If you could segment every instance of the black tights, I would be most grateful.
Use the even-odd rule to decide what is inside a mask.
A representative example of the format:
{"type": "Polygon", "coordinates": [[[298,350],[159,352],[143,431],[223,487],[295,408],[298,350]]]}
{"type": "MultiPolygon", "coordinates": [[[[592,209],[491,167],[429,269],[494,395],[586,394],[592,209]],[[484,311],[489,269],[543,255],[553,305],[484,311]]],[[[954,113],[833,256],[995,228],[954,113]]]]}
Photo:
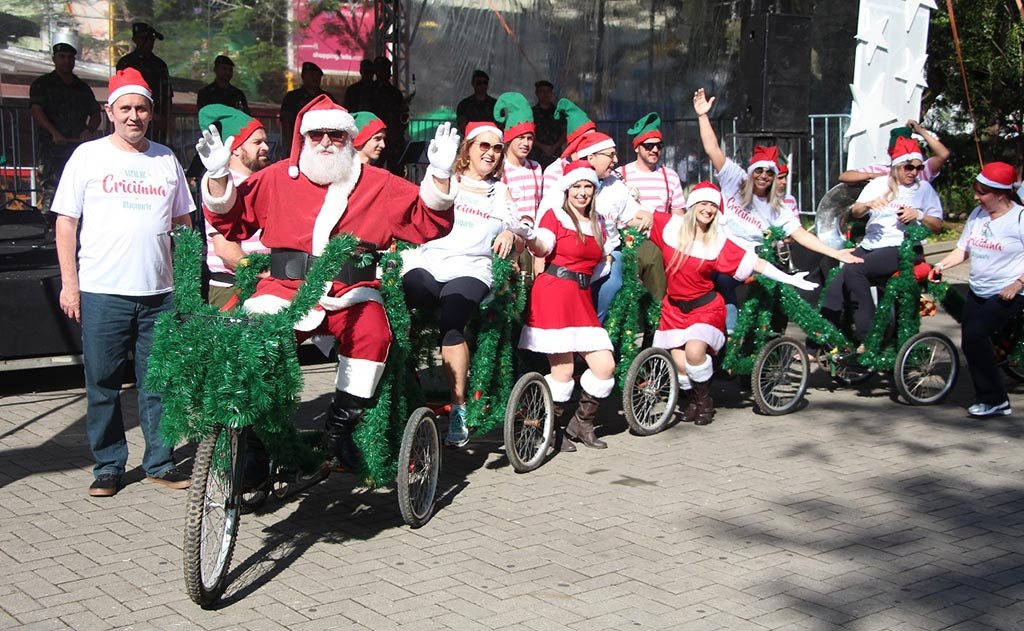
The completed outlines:
{"type": "Polygon", "coordinates": [[[440,307],[440,346],[457,346],[465,341],[465,327],[476,311],[480,303],[489,290],[488,286],[480,280],[470,277],[459,277],[443,283],[439,282],[425,269],[417,268],[406,273],[403,277],[403,287],[407,304],[411,308],[427,308],[440,307]]]}

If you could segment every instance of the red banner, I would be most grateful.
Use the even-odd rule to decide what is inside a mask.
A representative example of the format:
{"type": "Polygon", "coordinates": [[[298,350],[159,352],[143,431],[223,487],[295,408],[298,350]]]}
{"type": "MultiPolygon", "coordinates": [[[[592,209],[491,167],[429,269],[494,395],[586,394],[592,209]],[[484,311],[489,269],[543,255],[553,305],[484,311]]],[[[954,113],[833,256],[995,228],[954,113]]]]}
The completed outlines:
{"type": "Polygon", "coordinates": [[[294,19],[298,25],[293,34],[295,60],[291,67],[298,68],[306,61],[315,63],[327,73],[358,73],[359,62],[366,57],[372,57],[374,12],[372,2],[339,3],[338,11],[318,11],[318,2],[307,0],[293,0],[294,19]]]}

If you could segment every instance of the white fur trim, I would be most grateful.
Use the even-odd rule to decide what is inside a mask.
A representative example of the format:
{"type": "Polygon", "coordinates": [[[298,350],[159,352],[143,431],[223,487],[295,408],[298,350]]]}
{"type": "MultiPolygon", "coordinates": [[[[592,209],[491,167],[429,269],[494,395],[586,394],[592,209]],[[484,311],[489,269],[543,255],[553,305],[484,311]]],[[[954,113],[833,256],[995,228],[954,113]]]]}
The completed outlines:
{"type": "Polygon", "coordinates": [[[708,381],[712,378],[714,370],[712,360],[710,356],[706,356],[704,362],[696,366],[686,363],[686,372],[692,382],[703,383],[708,381]]]}
{"type": "Polygon", "coordinates": [[[129,94],[136,94],[144,96],[152,103],[153,99],[151,91],[140,85],[128,84],[120,87],[109,94],[107,103],[112,105],[122,96],[129,94]]]}
{"type": "Polygon", "coordinates": [[[202,203],[214,214],[225,214],[233,207],[237,199],[237,192],[231,177],[227,179],[225,192],[221,197],[215,197],[209,193],[208,183],[209,179],[209,173],[203,175],[201,182],[202,203]]]}
{"type": "Polygon", "coordinates": [[[530,350],[542,353],[586,352],[600,350],[613,350],[608,333],[601,327],[569,327],[558,329],[543,329],[527,326],[522,330],[519,342],[519,348],[530,350]]]}
{"type": "Polygon", "coordinates": [[[332,233],[346,211],[348,198],[359,180],[362,168],[362,163],[356,159],[353,163],[353,170],[345,180],[329,185],[322,204],[314,223],[312,234],[312,255],[317,256],[322,255],[332,233]]]}
{"type": "Polygon", "coordinates": [[[544,378],[551,392],[553,401],[557,403],[563,403],[569,401],[575,388],[575,381],[571,380],[567,382],[562,382],[555,380],[551,374],[546,374],[544,378]]]}
{"type": "Polygon", "coordinates": [[[288,167],[288,174],[291,179],[297,179],[299,174],[299,169],[296,165],[292,165],[288,167]]]}
{"type": "Polygon", "coordinates": [[[583,390],[598,399],[602,399],[610,395],[615,385],[615,379],[611,378],[604,380],[598,379],[591,370],[587,369],[582,375],[580,379],[580,384],[583,390]]]}
{"type": "Polygon", "coordinates": [[[652,347],[671,350],[681,348],[690,340],[699,340],[704,342],[717,353],[725,344],[725,333],[713,325],[703,323],[696,323],[684,329],[675,329],[659,330],[655,332],[652,347]]]}
{"type": "Polygon", "coordinates": [[[910,153],[904,154],[892,159],[890,166],[895,166],[911,161],[915,159],[924,161],[924,158],[922,154],[918,152],[912,152],[910,153]]]}
{"type": "Polygon", "coordinates": [[[979,173],[975,180],[989,187],[1004,190],[1013,190],[1015,187],[1013,183],[1007,184],[995,181],[979,173]]]}
{"type": "Polygon", "coordinates": [[[615,149],[615,143],[613,139],[609,138],[602,141],[578,150],[577,153],[578,158],[581,159],[605,149],[615,149]]]}
{"type": "MultiPolygon", "coordinates": [[[[271,314],[279,312],[289,305],[290,301],[275,295],[264,294],[247,299],[244,304],[245,308],[252,313],[271,314]]],[[[314,308],[300,319],[294,326],[297,331],[312,331],[324,320],[326,313],[321,308],[314,308]]]]}
{"type": "Polygon", "coordinates": [[[678,382],[681,389],[685,391],[692,390],[692,384],[689,378],[685,372],[679,372],[677,375],[678,382]]]}
{"type": "Polygon", "coordinates": [[[434,180],[435,176],[430,173],[430,168],[421,182],[419,196],[428,207],[434,210],[447,210],[452,207],[455,198],[459,190],[458,181],[454,178],[449,178],[449,192],[446,194],[439,190],[434,180]]]}
{"type": "Polygon", "coordinates": [[[702,188],[693,190],[686,199],[686,209],[700,202],[709,202],[715,205],[721,210],[723,203],[721,192],[709,187],[702,188]]]}
{"type": "Polygon", "coordinates": [[[754,252],[748,250],[742,259],[733,277],[738,280],[744,280],[750,276],[754,271],[754,267],[759,258],[754,252]]]}
{"type": "Polygon", "coordinates": [[[559,186],[562,191],[566,191],[579,181],[588,181],[597,187],[599,180],[595,170],[591,168],[574,168],[573,170],[563,174],[559,180],[559,186]]]}
{"type": "MultiPolygon", "coordinates": [[[[340,296],[336,297],[325,295],[320,298],[319,303],[326,311],[337,311],[358,304],[369,302],[376,302],[383,305],[383,300],[379,291],[373,287],[365,286],[361,286],[350,290],[340,296]]],[[[327,284],[329,290],[330,283],[327,284]]]]}
{"type": "Polygon", "coordinates": [[[305,134],[312,130],[334,130],[347,131],[353,137],[358,134],[358,129],[352,116],[341,108],[330,108],[328,109],[312,109],[301,116],[300,133],[305,134]]]}
{"type": "Polygon", "coordinates": [[[556,237],[551,231],[545,228],[539,228],[535,230],[535,237],[538,242],[543,245],[545,250],[549,252],[554,246],[556,237]]]}
{"type": "MultiPolygon", "coordinates": [[[[556,208],[552,208],[550,212],[554,212],[556,218],[562,226],[571,231],[575,232],[576,229],[569,214],[560,207],[556,208]]],[[[593,236],[593,232],[590,221],[582,220],[580,222],[580,230],[584,235],[593,236]]]]}
{"type": "Polygon", "coordinates": [[[369,398],[373,396],[377,385],[385,369],[385,363],[376,361],[339,356],[339,360],[336,377],[336,389],[340,390],[358,397],[369,398]]]}
{"type": "Polygon", "coordinates": [[[466,134],[466,142],[484,133],[491,133],[496,135],[501,139],[503,136],[503,132],[495,126],[484,125],[477,128],[466,134]]]}
{"type": "Polygon", "coordinates": [[[778,165],[774,161],[768,160],[760,160],[749,165],[746,171],[748,175],[752,175],[754,170],[761,168],[771,170],[777,173],[779,169],[778,165]]]}

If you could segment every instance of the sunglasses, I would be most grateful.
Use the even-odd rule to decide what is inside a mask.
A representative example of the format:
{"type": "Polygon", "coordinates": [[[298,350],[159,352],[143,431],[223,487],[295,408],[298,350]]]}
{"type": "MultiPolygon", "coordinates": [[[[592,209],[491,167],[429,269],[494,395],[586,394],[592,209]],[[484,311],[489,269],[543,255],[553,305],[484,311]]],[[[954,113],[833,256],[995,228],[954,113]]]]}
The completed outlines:
{"type": "Polygon", "coordinates": [[[640,144],[644,149],[648,151],[652,151],[656,149],[660,149],[664,146],[662,142],[645,142],[640,144]]]}
{"type": "Polygon", "coordinates": [[[901,167],[903,171],[908,173],[913,172],[923,171],[925,168],[925,164],[921,163],[923,164],[918,165],[906,164],[902,164],[901,167]]]}
{"type": "Polygon", "coordinates": [[[753,175],[758,176],[762,175],[766,173],[774,177],[777,174],[774,170],[762,168],[763,167],[759,167],[753,170],[753,175]]]}
{"type": "Polygon", "coordinates": [[[333,142],[338,143],[346,141],[348,137],[348,132],[337,130],[312,130],[308,132],[309,138],[315,143],[320,143],[325,135],[333,142]]]}
{"type": "Polygon", "coordinates": [[[480,149],[482,153],[486,153],[490,150],[494,150],[494,153],[498,154],[502,153],[504,148],[504,144],[500,143],[493,144],[488,142],[476,142],[480,149]]]}
{"type": "Polygon", "coordinates": [[[617,154],[614,150],[609,152],[597,152],[593,155],[597,155],[605,157],[611,159],[615,159],[617,158],[617,154]]]}

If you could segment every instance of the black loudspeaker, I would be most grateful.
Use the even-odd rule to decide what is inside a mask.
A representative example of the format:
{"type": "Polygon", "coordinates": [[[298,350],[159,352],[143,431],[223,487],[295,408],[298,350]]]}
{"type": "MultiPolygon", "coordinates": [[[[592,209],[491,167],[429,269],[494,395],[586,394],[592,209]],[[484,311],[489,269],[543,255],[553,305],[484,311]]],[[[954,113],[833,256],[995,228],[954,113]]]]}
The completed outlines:
{"type": "Polygon", "coordinates": [[[766,135],[807,134],[809,108],[811,20],[810,16],[778,14],[756,14],[744,21],[740,54],[740,95],[738,119],[738,130],[742,133],[756,133],[766,135]]]}

